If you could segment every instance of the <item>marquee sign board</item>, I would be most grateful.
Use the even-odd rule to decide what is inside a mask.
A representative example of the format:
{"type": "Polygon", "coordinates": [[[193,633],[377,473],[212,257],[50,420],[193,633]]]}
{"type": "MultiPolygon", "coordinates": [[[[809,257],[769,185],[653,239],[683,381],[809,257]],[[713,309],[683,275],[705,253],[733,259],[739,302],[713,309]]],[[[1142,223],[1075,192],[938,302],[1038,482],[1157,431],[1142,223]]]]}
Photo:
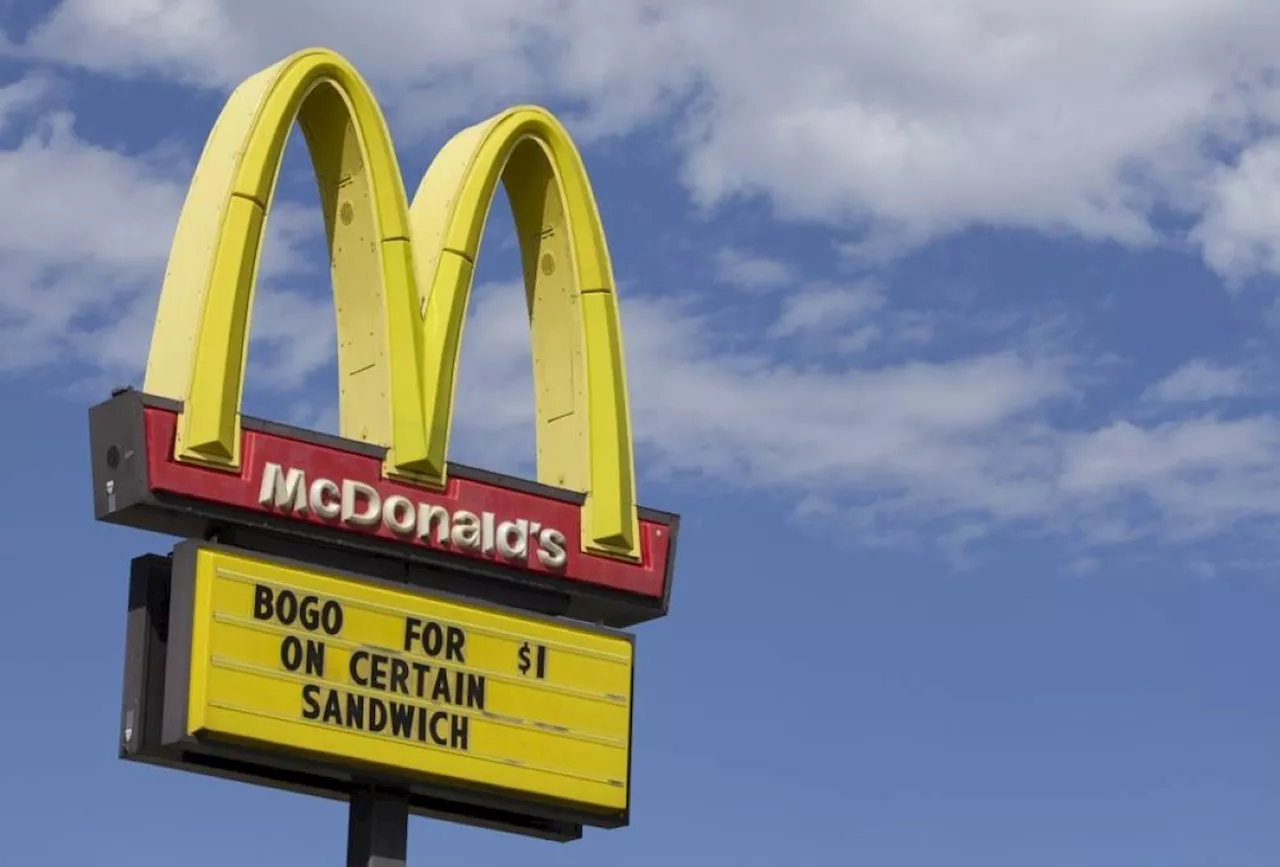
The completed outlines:
{"type": "Polygon", "coordinates": [[[522,814],[608,827],[625,824],[628,813],[633,642],[629,635],[350,576],[202,542],[187,541],[175,548],[171,565],[159,748],[190,753],[276,753],[309,763],[313,772],[343,779],[367,773],[431,797],[459,793],[476,801],[490,795],[505,803],[518,803],[522,814]]]}

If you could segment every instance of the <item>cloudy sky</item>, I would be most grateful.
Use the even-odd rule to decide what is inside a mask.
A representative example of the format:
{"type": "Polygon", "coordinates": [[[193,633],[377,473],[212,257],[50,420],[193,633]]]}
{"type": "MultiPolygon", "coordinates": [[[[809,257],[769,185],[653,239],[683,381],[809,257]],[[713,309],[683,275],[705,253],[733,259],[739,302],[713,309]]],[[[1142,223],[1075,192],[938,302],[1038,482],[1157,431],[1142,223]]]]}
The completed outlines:
{"type": "MultiPolygon", "coordinates": [[[[451,133],[517,101],[543,103],[563,118],[582,150],[603,213],[619,285],[644,502],[684,513],[689,541],[670,620],[643,634],[673,678],[701,650],[725,654],[772,613],[765,592],[798,596],[770,651],[800,680],[843,693],[839,677],[811,661],[862,629],[867,668],[854,677],[882,735],[910,729],[929,746],[900,735],[854,760],[859,702],[839,699],[856,722],[828,722],[804,749],[811,763],[834,761],[851,777],[884,775],[881,789],[840,788],[799,775],[769,797],[810,798],[776,829],[756,818],[740,845],[715,836],[762,806],[751,800],[703,817],[668,775],[643,779],[651,823],[572,851],[636,863],[783,864],[794,836],[823,838],[875,865],[1274,865],[1280,838],[1258,805],[1280,806],[1279,699],[1257,697],[1252,675],[1280,648],[1261,612],[1279,610],[1280,424],[1274,375],[1280,362],[1280,4],[1263,0],[894,0],[371,0],[366,4],[328,0],[3,0],[0,10],[0,385],[11,407],[42,420],[13,435],[52,466],[59,450],[83,450],[83,410],[115,384],[139,384],[172,229],[203,141],[231,87],[295,49],[322,44],[343,52],[370,81],[387,115],[409,190],[451,133]],[[1062,799],[1020,818],[1038,831],[1002,829],[1004,811],[1051,794],[1062,799]],[[1031,741],[996,732],[1019,695],[1031,741]],[[1173,716],[1199,725],[1153,743],[1151,728],[1173,716]],[[1191,764],[1158,787],[1150,775],[1176,757],[1191,764]],[[1006,783],[977,793],[963,786],[990,771],[1006,783]],[[942,661],[953,641],[974,665],[942,661]],[[1063,715],[1082,714],[1094,736],[1083,736],[1063,715]],[[1072,829],[1064,804],[1094,817],[1072,829]],[[1033,776],[1013,749],[1046,762],[1033,776]],[[930,698],[904,698],[906,680],[930,698]]],[[[320,219],[302,138],[293,136],[273,210],[255,321],[246,412],[322,428],[335,426],[332,310],[320,219]]],[[[517,254],[501,203],[486,239],[465,341],[453,459],[531,474],[532,394],[517,254]]],[[[82,752],[102,790],[125,784],[152,800],[177,786],[240,822],[276,797],[115,767],[109,733],[82,752]]],[[[672,769],[718,748],[681,739],[682,689],[654,674],[650,761],[672,769]]],[[[89,525],[86,490],[74,519],[118,561],[102,603],[115,615],[126,562],[145,537],[89,525]]],[[[431,828],[455,845],[553,860],[544,847],[431,828]]],[[[720,742],[763,751],[778,774],[794,767],[782,743],[752,731],[720,742]]],[[[745,777],[724,791],[762,785],[742,752],[716,758],[745,777]]],[[[92,845],[125,855],[124,830],[101,827],[92,845]]],[[[112,725],[114,680],[98,690],[97,719],[112,725]]],[[[80,492],[82,460],[53,476],[80,492]]],[[[15,545],[39,537],[33,505],[15,545]]],[[[259,858],[229,838],[219,858],[259,858]]],[[[805,858],[831,860],[834,850],[804,843],[805,858]]],[[[121,623],[98,626],[112,654],[121,623]]],[[[278,863],[303,856],[280,842],[278,863]]],[[[293,822],[314,814],[288,800],[293,822]]]]}

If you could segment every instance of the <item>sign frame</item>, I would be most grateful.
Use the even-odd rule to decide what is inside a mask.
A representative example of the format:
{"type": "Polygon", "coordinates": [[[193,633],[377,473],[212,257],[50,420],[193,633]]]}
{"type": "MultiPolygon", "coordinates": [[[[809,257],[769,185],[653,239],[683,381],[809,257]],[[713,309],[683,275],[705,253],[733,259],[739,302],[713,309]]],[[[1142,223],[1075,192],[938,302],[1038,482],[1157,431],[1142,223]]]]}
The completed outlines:
{"type": "MultiPolygon", "coordinates": [[[[562,842],[581,838],[583,827],[620,828],[630,824],[634,743],[629,735],[626,806],[621,812],[598,812],[536,796],[519,796],[478,787],[432,781],[290,751],[277,746],[263,747],[220,739],[196,738],[185,734],[186,673],[189,669],[195,554],[204,548],[314,572],[315,567],[292,559],[246,552],[239,547],[191,539],[178,543],[169,556],[145,555],[135,558],[131,567],[120,744],[120,758],[306,794],[345,800],[368,787],[404,793],[413,814],[562,842]]],[[[631,689],[628,729],[634,734],[635,635],[605,627],[567,622],[521,609],[435,591],[428,594],[395,581],[344,574],[339,570],[323,569],[327,576],[429,597],[619,638],[632,644],[631,689]]]]}

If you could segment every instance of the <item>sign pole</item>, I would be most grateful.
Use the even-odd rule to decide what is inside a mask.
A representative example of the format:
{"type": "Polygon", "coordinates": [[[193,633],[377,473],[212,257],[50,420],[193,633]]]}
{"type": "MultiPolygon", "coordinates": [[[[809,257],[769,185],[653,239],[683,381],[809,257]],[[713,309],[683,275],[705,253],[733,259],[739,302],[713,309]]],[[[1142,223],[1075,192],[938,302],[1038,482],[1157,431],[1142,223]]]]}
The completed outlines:
{"type": "Polygon", "coordinates": [[[347,867],[405,867],[407,854],[408,818],[408,797],[402,793],[375,787],[355,788],[350,798],[347,853],[347,867]]]}

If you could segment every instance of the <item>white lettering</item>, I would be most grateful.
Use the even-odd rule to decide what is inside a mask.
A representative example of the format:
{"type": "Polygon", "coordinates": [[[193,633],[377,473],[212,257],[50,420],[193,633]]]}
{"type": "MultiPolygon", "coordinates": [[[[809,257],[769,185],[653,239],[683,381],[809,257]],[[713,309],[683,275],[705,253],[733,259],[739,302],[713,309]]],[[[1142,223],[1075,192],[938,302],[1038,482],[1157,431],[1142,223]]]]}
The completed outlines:
{"type": "Polygon", "coordinates": [[[344,479],[342,485],[341,519],[344,523],[348,523],[360,526],[372,526],[377,523],[381,508],[380,498],[376,490],[369,485],[356,481],[344,479]],[[362,495],[366,505],[365,512],[356,512],[358,495],[362,495]]]}
{"type": "Polygon", "coordinates": [[[493,552],[495,544],[495,516],[492,512],[484,511],[481,516],[482,525],[481,546],[482,553],[489,554],[493,552]]]}
{"type": "Polygon", "coordinates": [[[435,539],[438,544],[445,544],[449,541],[451,532],[449,511],[442,506],[422,503],[418,507],[418,528],[417,532],[420,539],[425,539],[430,536],[433,523],[437,526],[435,539]]]}
{"type": "Polygon", "coordinates": [[[538,535],[539,548],[537,555],[540,562],[544,567],[557,569],[563,567],[567,561],[566,541],[564,535],[557,530],[550,528],[544,528],[538,535]]]}
{"type": "Polygon", "coordinates": [[[455,546],[467,550],[479,550],[481,546],[481,540],[480,519],[473,513],[463,510],[459,510],[453,514],[452,541],[455,546]]]}
{"type": "Polygon", "coordinates": [[[291,468],[286,473],[279,464],[268,462],[264,466],[261,486],[258,497],[258,504],[300,512],[306,512],[305,489],[306,485],[305,476],[301,470],[291,468]]]}
{"type": "Polygon", "coordinates": [[[498,553],[504,558],[514,560],[527,558],[528,546],[528,524],[526,520],[521,519],[514,521],[504,521],[498,524],[496,532],[496,545],[498,553]]]}
{"type": "Polygon", "coordinates": [[[382,509],[383,522],[391,531],[400,535],[412,534],[416,528],[416,515],[413,503],[407,498],[401,495],[392,495],[384,501],[382,509]]]}
{"type": "Polygon", "coordinates": [[[333,519],[338,517],[340,513],[340,490],[338,485],[330,479],[319,478],[312,482],[309,494],[309,503],[312,510],[317,516],[327,519],[333,519]]]}
{"type": "Polygon", "coordinates": [[[494,555],[509,561],[528,561],[531,551],[543,568],[560,569],[567,563],[566,537],[559,530],[522,518],[502,520],[492,511],[473,512],[461,509],[452,513],[444,505],[414,501],[405,495],[392,494],[384,500],[374,486],[357,480],[314,478],[309,485],[303,470],[282,467],[279,463],[265,462],[258,497],[259,505],[305,514],[309,511],[320,519],[335,520],[357,527],[372,528],[382,525],[399,537],[415,537],[423,543],[450,546],[462,551],[494,555]]]}

